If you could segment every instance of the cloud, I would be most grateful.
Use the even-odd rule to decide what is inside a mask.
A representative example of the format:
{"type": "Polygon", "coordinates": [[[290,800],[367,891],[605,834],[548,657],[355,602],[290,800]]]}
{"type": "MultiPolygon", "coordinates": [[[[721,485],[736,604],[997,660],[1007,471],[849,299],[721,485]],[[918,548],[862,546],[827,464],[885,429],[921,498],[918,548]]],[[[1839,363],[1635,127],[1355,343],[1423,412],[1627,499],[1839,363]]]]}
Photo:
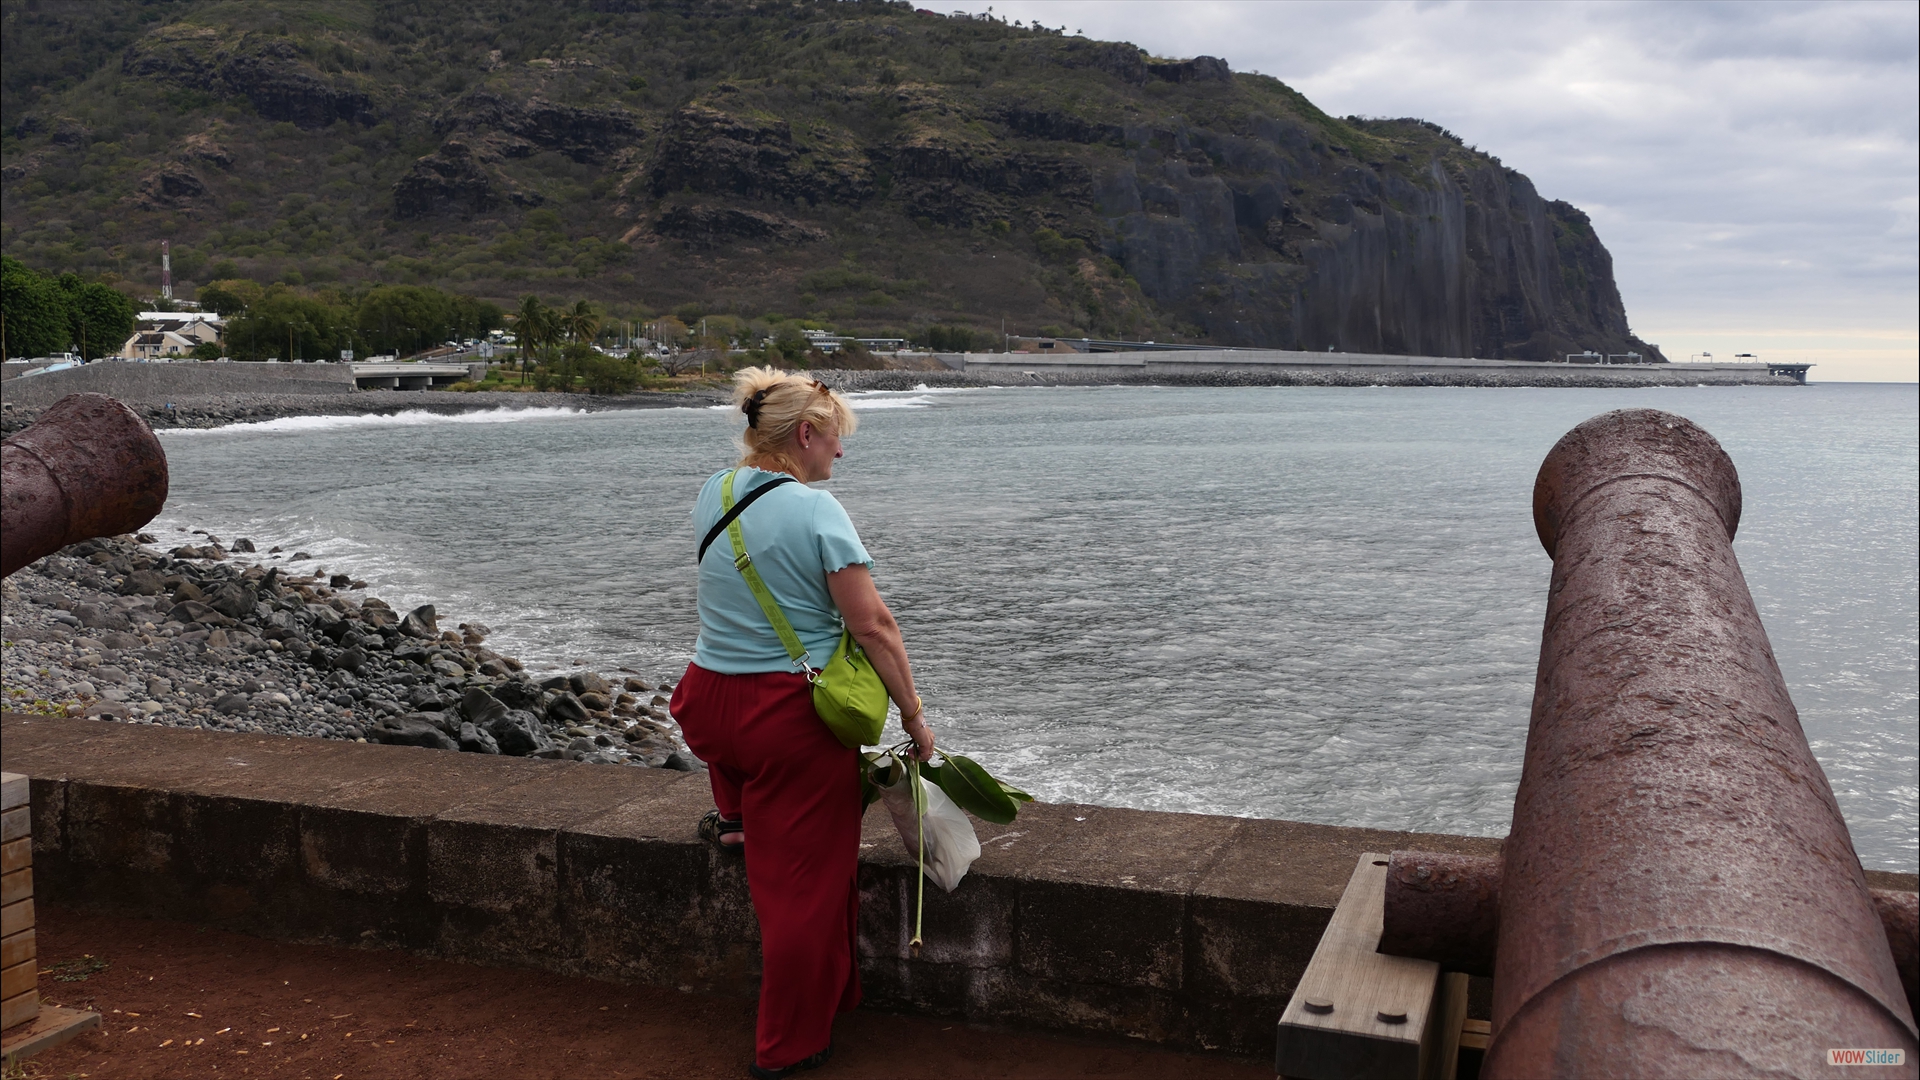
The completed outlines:
{"type": "MultiPolygon", "coordinates": [[[[1920,187],[1920,5],[1905,3],[1303,3],[994,0],[994,14],[1136,44],[1160,56],[1218,55],[1237,69],[1278,76],[1332,115],[1415,116],[1435,122],[1532,177],[1541,193],[1587,209],[1614,257],[1617,277],[1635,330],[1674,353],[1754,351],[1741,333],[1805,343],[1778,358],[1822,360],[1819,377],[1920,379],[1920,353],[1894,348],[1865,357],[1840,331],[1908,342],[1920,336],[1920,251],[1916,251],[1916,187],[1920,187]]],[[[962,0],[955,8],[982,12],[989,5],[962,0]]]]}

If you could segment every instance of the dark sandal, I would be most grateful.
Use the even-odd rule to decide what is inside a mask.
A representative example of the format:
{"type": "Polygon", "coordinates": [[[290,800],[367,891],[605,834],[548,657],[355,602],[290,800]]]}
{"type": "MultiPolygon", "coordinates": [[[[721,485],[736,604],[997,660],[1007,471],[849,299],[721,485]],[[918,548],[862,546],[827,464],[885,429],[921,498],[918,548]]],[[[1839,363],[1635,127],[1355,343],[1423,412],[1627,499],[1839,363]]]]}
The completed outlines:
{"type": "Polygon", "coordinates": [[[819,1067],[827,1062],[833,1054],[833,1047],[831,1042],[827,1048],[807,1058],[784,1067],[773,1069],[766,1068],[754,1063],[750,1063],[748,1073],[752,1080],[778,1080],[819,1067]]]}
{"type": "Polygon", "coordinates": [[[716,849],[726,855],[739,856],[744,854],[744,842],[737,844],[726,844],[721,839],[724,834],[744,834],[742,819],[724,819],[718,809],[708,811],[701,819],[698,828],[698,835],[716,849]]]}

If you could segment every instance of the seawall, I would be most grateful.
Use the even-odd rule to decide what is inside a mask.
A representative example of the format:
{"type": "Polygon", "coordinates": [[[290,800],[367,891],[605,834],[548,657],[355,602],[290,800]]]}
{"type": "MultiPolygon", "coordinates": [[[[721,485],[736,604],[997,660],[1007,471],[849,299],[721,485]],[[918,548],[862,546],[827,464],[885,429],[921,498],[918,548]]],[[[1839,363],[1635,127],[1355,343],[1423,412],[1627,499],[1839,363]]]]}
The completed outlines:
{"type": "Polygon", "coordinates": [[[1476,358],[1249,349],[1180,351],[1005,353],[966,353],[959,359],[962,371],[1000,383],[1040,380],[1075,380],[1182,384],[1192,382],[1352,385],[1423,385],[1611,387],[1719,385],[1799,385],[1805,381],[1805,365],[1771,365],[1764,363],[1714,363],[1607,365],[1540,362],[1476,358]]]}
{"type": "MultiPolygon", "coordinates": [[[[4,768],[31,776],[36,891],[44,901],[89,911],[187,920],[277,939],[403,949],[449,958],[744,996],[757,991],[758,938],[740,862],[710,850],[693,831],[711,801],[705,775],[9,714],[0,725],[4,768]]],[[[868,814],[861,852],[860,967],[869,1005],[887,1009],[1059,1030],[1124,1035],[1182,1047],[1271,1054],[1274,1023],[1307,963],[1360,853],[1401,848],[1493,854],[1500,840],[1059,804],[1031,804],[1013,826],[978,825],[984,854],[953,895],[928,887],[923,953],[909,957],[915,870],[884,812],[868,814]]],[[[1913,890],[1915,876],[1868,872],[1874,887],[1913,890]]]]}

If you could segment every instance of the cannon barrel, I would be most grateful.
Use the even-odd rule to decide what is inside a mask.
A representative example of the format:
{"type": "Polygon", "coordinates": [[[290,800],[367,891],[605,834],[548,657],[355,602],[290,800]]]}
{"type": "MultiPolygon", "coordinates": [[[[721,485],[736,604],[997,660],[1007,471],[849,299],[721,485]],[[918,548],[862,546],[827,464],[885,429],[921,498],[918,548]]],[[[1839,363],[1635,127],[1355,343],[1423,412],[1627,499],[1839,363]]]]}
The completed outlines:
{"type": "Polygon", "coordinates": [[[135,531],[157,515],[167,498],[169,477],[165,453],[149,426],[125,404],[100,393],[71,394],[50,407],[37,422],[3,443],[0,454],[0,577],[82,539],[135,531]]]}
{"type": "Polygon", "coordinates": [[[1711,435],[1680,416],[1628,409],[1595,417],[1572,430],[1547,454],[1535,483],[1534,518],[1542,544],[1554,561],[1527,745],[1500,879],[1491,1040],[1481,1074],[1490,1078],[1562,1075],[1701,1076],[1826,1074],[1826,1048],[1899,1048],[1915,1061],[1915,1026],[1880,918],[1829,783],[1813,757],[1731,547],[1742,504],[1738,476],[1711,435]]]}
{"type": "MultiPolygon", "coordinates": [[[[1378,952],[1436,962],[1448,970],[1487,976],[1493,975],[1503,862],[1500,857],[1403,850],[1391,852],[1385,888],[1382,936],[1378,952]]],[[[1869,894],[1883,927],[1910,1009],[1920,1015],[1920,893],[1872,889],[1869,894]]]]}

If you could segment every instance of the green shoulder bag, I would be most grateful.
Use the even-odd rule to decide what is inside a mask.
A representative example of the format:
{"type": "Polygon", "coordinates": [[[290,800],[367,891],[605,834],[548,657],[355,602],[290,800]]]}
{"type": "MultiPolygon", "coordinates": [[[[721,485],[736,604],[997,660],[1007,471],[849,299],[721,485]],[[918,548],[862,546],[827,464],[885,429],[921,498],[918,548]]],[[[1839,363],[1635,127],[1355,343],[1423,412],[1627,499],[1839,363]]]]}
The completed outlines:
{"type": "MultiPolygon", "coordinates": [[[[734,562],[795,665],[807,675],[816,712],[841,744],[852,749],[879,743],[889,704],[888,691],[867,655],[850,633],[844,629],[837,647],[825,665],[815,669],[810,656],[756,570],[744,543],[733,494],[733,483],[738,470],[732,470],[722,480],[722,504],[726,514],[722,519],[734,553],[734,562]]],[[[784,477],[754,490],[739,510],[772,487],[792,480],[784,477]]]]}

